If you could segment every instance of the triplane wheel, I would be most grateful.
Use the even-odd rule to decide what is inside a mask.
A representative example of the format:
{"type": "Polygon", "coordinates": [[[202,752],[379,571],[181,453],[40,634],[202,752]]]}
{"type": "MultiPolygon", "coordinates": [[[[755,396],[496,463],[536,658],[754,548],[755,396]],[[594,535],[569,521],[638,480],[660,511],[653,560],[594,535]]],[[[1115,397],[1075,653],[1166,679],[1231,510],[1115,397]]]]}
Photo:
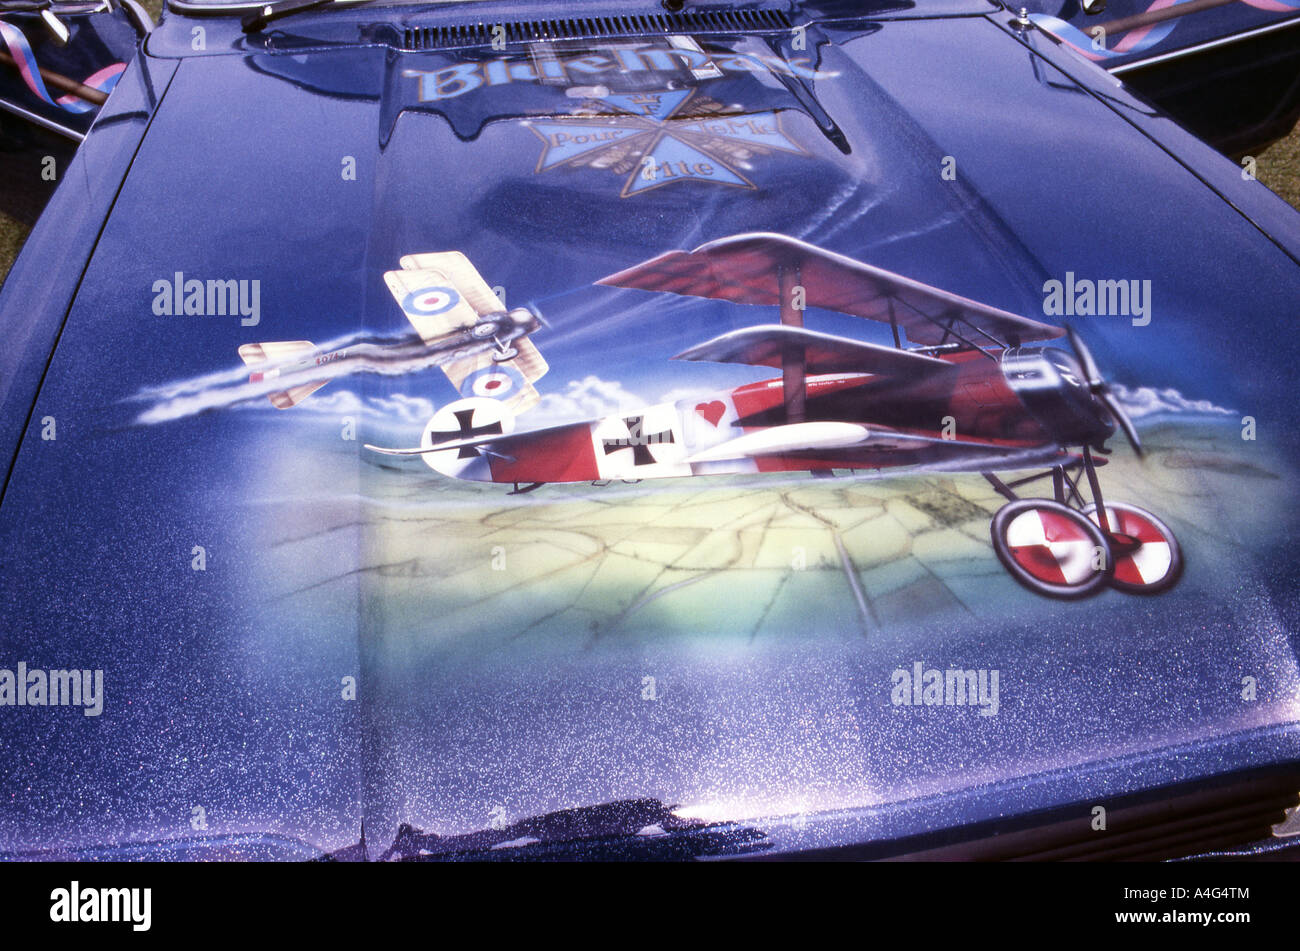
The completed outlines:
{"type": "Polygon", "coordinates": [[[992,544],[1003,565],[1016,580],[1037,593],[1060,598],[1080,598],[1093,594],[1110,580],[1113,560],[1108,542],[1099,527],[1080,512],[1050,499],[1032,498],[1009,502],[995,513],[991,525],[992,544]]]}
{"type": "MultiPolygon", "coordinates": [[[[1170,588],[1179,579],[1183,564],[1179,545],[1172,531],[1152,513],[1132,504],[1108,501],[1104,505],[1115,567],[1109,584],[1118,590],[1136,594],[1155,594],[1170,588]]],[[[1082,511],[1093,523],[1100,524],[1095,504],[1089,504],[1082,511]]]]}

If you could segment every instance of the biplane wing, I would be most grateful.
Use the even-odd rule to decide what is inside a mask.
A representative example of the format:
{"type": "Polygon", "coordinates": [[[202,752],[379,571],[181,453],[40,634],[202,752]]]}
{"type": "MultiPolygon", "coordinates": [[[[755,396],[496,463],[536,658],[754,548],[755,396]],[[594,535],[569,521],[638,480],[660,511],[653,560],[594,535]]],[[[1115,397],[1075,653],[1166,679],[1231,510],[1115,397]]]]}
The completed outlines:
{"type": "Polygon", "coordinates": [[[506,311],[505,303],[486,282],[466,256],[460,251],[407,254],[398,259],[401,269],[419,271],[436,270],[444,274],[450,283],[457,288],[475,311],[484,316],[506,311]]]}
{"type": "Polygon", "coordinates": [[[787,286],[797,285],[805,289],[805,305],[891,324],[918,345],[966,342],[974,346],[1003,346],[1052,339],[1064,334],[1059,328],[994,308],[784,235],[772,233],[750,233],[719,239],[689,251],[672,251],[599,280],[599,284],[656,291],[760,305],[782,306],[783,271],[787,286]]]}
{"type": "Polygon", "coordinates": [[[817,374],[844,373],[867,373],[885,376],[913,377],[952,370],[952,363],[918,353],[794,327],[778,325],[764,325],[745,328],[721,335],[678,354],[672,359],[742,364],[780,368],[791,351],[802,357],[808,373],[817,374]]]}
{"type": "Polygon", "coordinates": [[[483,318],[507,314],[504,304],[483,279],[465,255],[452,251],[403,256],[400,261],[401,269],[384,273],[385,283],[406,316],[425,343],[432,344],[454,332],[472,327],[483,318]]]}
{"type": "Polygon", "coordinates": [[[519,414],[535,406],[541,398],[533,383],[549,370],[548,364],[536,347],[526,336],[513,342],[518,355],[508,361],[497,361],[492,350],[481,351],[461,358],[455,358],[443,364],[441,368],[463,398],[484,397],[500,400],[511,413],[519,414]]]}
{"type": "MultiPolygon", "coordinates": [[[[401,270],[385,272],[385,282],[407,318],[427,345],[445,344],[447,336],[468,329],[486,341],[511,320],[504,303],[463,253],[453,251],[405,255],[400,260],[401,270]]],[[[516,355],[502,360],[502,351],[480,348],[469,354],[454,356],[441,367],[463,397],[486,397],[500,400],[515,415],[534,406],[541,399],[533,384],[549,370],[546,361],[528,337],[518,337],[510,344],[516,355]]]]}

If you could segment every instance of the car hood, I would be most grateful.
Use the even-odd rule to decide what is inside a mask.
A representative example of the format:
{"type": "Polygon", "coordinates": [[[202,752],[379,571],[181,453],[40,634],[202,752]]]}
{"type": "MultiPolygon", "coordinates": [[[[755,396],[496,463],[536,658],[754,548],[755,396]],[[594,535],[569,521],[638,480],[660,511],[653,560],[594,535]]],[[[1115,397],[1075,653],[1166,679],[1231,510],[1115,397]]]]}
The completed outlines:
{"type": "MultiPolygon", "coordinates": [[[[22,764],[0,816],[0,839],[20,848],[244,830],[288,834],[331,849],[353,841],[360,822],[386,843],[404,822],[452,836],[560,810],[649,797],[685,818],[786,828],[792,843],[900,835],[1296,758],[1295,568],[1289,556],[1298,437],[1278,416],[1297,351],[1276,323],[1300,298],[1296,216],[1091,67],[973,4],[934,17],[847,17],[831,6],[779,23],[692,33],[704,60],[655,71],[665,37],[484,47],[369,10],[285,21],[250,39],[223,20],[168,19],[131,75],[166,79],[70,306],[0,508],[6,654],[33,667],[103,669],[103,716],[24,709],[24,729],[3,732],[4,762],[22,764]],[[415,446],[432,411],[459,396],[435,363],[415,357],[338,376],[290,411],[273,409],[237,356],[245,343],[309,340],[323,350],[402,342],[411,330],[383,278],[407,254],[460,250],[511,305],[531,305],[549,324],[531,338],[550,365],[523,428],[691,398],[771,375],[751,367],[671,362],[673,355],[726,331],[774,319],[766,309],[595,285],[598,279],[663,253],[746,232],[780,232],[984,304],[1059,325],[1069,318],[1044,311],[1049,281],[1118,280],[1145,286],[1149,312],[1074,318],[1149,444],[1145,462],[1120,447],[1102,474],[1111,493],[1160,513],[1184,542],[1187,572],[1177,589],[1148,599],[1110,591],[1083,602],[1050,601],[1015,585],[992,554],[987,523],[1001,502],[977,474],[733,477],[545,487],[527,495],[442,478],[421,463],[371,454],[363,445],[415,446]],[[899,682],[930,670],[977,671],[987,688],[978,707],[899,703],[899,682]],[[236,313],[185,304],[193,280],[243,282],[236,313]],[[621,49],[643,67],[610,71],[621,49]]],[[[856,318],[810,310],[808,326],[848,335],[869,333],[856,318]]]]}

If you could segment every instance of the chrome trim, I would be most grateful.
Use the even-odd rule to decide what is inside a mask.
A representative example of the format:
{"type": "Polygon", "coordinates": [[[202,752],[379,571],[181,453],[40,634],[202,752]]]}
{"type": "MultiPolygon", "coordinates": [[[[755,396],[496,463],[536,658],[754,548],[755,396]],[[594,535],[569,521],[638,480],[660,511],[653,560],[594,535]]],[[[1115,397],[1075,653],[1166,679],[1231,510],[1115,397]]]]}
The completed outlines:
{"type": "Polygon", "coordinates": [[[1108,70],[1111,74],[1119,74],[1215,48],[1283,29],[1300,27],[1300,16],[1263,26],[1247,32],[1204,42],[1200,44],[1146,59],[1123,64],[1108,70]]]}
{"type": "Polygon", "coordinates": [[[209,4],[187,3],[187,0],[166,0],[165,8],[182,14],[188,17],[232,17],[240,13],[260,13],[267,4],[261,3],[209,4]]]}
{"type": "Polygon", "coordinates": [[[189,16],[217,16],[234,15],[253,12],[259,12],[266,6],[266,2],[205,3],[195,3],[184,0],[166,0],[165,8],[189,16]]]}
{"type": "Polygon", "coordinates": [[[72,129],[62,126],[55,122],[0,98],[0,108],[46,129],[62,135],[79,143],[85,140],[85,135],[72,129]]]}
{"type": "Polygon", "coordinates": [[[139,34],[143,37],[148,35],[156,25],[149,14],[137,0],[121,0],[121,5],[139,34]]]}
{"type": "Polygon", "coordinates": [[[66,46],[70,38],[70,29],[47,7],[40,10],[40,16],[56,45],[60,47],[66,46]]]}
{"type": "Polygon", "coordinates": [[[23,2],[8,3],[0,0],[0,15],[21,14],[38,14],[46,10],[59,16],[70,17],[113,11],[111,0],[75,0],[68,2],[61,0],[23,0],[23,2]]]}

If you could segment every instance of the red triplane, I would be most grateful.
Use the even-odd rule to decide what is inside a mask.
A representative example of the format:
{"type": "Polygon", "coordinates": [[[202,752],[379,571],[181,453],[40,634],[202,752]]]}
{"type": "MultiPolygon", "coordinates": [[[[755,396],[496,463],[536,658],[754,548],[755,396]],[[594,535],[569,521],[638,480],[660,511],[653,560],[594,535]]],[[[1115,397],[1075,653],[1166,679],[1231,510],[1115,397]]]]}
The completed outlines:
{"type": "MultiPolygon", "coordinates": [[[[1089,352],[1076,333],[1001,311],[785,236],[753,233],[725,238],[689,251],[672,251],[603,279],[598,284],[779,307],[780,323],[745,327],[692,347],[674,359],[770,366],[782,375],[711,396],[656,405],[625,414],[516,432],[508,385],[498,398],[474,395],[445,406],[428,422],[419,448],[369,448],[393,455],[420,455],[436,471],[456,478],[514,484],[517,493],[549,483],[743,473],[917,468],[922,470],[980,472],[1008,502],[992,517],[992,545],[1008,572],[1033,591],[1057,597],[1083,597],[1108,584],[1127,593],[1154,593],[1174,585],[1182,568],[1179,546],[1172,532],[1155,516],[1134,505],[1102,500],[1095,456],[1119,426],[1139,457],[1142,449],[1132,423],[1110,392],[1089,352]],[[887,323],[893,331],[893,347],[807,330],[799,304],[887,323]],[[1050,476],[1053,498],[1019,498],[1016,489],[1050,476]],[[1073,354],[1054,347],[1025,346],[1068,334],[1073,354]],[[1042,472],[1007,482],[992,472],[1045,468],[1042,472]]],[[[496,356],[506,382],[511,362],[496,356]]]]}

